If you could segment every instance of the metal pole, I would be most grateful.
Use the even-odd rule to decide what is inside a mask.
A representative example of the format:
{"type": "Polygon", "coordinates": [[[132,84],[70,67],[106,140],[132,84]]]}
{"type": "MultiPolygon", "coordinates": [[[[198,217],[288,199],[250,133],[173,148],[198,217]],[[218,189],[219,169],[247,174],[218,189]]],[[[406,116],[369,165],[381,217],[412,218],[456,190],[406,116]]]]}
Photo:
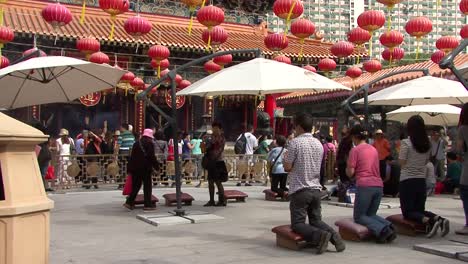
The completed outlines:
{"type": "Polygon", "coordinates": [[[368,96],[368,92],[369,86],[367,86],[367,89],[364,89],[364,125],[365,129],[369,129],[369,109],[368,96]]]}
{"type": "Polygon", "coordinates": [[[454,61],[455,57],[460,53],[467,47],[468,43],[468,39],[465,39],[461,44],[448,55],[444,58],[442,60],[439,64],[440,68],[443,69],[450,69],[453,73],[464,86],[468,91],[468,83],[466,80],[456,67],[455,68],[454,61]]]}

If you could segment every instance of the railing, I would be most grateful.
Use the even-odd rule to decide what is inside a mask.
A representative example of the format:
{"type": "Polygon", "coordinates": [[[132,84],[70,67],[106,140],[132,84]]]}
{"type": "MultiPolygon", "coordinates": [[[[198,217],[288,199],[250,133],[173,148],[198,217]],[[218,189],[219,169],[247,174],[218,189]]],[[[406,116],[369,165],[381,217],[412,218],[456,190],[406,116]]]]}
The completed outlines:
{"type": "MultiPolygon", "coordinates": [[[[104,186],[118,186],[124,184],[127,173],[127,164],[129,156],[125,155],[64,155],[55,157],[53,164],[55,171],[56,180],[48,180],[48,184],[54,189],[59,190],[78,188],[90,188],[104,186]]],[[[224,158],[227,168],[229,176],[229,181],[246,181],[264,183],[268,183],[268,163],[265,155],[232,155],[226,154],[224,158]]],[[[188,160],[182,161],[182,184],[204,183],[207,177],[207,172],[201,168],[201,163],[202,155],[192,156],[188,160]]],[[[175,173],[174,161],[167,161],[166,157],[162,155],[155,155],[161,164],[160,171],[153,171],[152,177],[154,185],[171,185],[175,183],[174,177],[175,173]]]]}

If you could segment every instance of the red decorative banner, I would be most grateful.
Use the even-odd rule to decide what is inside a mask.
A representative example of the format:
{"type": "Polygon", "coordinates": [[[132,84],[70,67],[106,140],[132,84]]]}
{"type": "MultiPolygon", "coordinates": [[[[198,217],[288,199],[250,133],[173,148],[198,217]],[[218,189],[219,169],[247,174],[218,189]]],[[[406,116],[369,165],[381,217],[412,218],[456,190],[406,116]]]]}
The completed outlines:
{"type": "MultiPolygon", "coordinates": [[[[176,96],[176,109],[179,109],[183,107],[186,101],[186,100],[185,96],[176,96]]],[[[169,90],[166,94],[166,104],[170,107],[172,108],[172,97],[170,92],[169,90]]],[[[180,89],[177,89],[177,93],[179,90],[180,89]]]]}
{"type": "Polygon", "coordinates": [[[79,99],[82,104],[88,107],[97,105],[100,102],[101,98],[101,92],[96,92],[80,97],[79,99]]]}

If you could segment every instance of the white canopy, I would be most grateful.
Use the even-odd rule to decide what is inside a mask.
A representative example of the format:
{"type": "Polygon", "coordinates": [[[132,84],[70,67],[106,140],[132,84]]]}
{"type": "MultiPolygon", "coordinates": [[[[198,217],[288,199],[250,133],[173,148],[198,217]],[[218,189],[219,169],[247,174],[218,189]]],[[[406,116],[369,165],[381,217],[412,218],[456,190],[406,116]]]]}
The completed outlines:
{"type": "Polygon", "coordinates": [[[403,107],[391,112],[387,113],[387,119],[404,123],[406,123],[409,118],[414,115],[420,115],[424,120],[426,125],[450,126],[454,126],[458,124],[461,108],[455,106],[443,104],[441,105],[419,105],[403,107]]]}

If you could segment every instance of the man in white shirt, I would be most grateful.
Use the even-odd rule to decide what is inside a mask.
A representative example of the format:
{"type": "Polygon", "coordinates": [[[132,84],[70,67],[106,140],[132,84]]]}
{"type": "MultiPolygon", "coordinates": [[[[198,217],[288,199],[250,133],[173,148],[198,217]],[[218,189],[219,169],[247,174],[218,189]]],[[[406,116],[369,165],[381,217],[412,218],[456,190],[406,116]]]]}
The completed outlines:
{"type": "MultiPolygon", "coordinates": [[[[254,129],[252,125],[248,125],[246,132],[240,135],[239,136],[236,141],[240,139],[243,134],[246,138],[245,155],[253,155],[255,150],[258,146],[258,141],[254,134],[254,129]]],[[[242,183],[245,183],[245,186],[251,186],[251,184],[247,182],[243,181],[242,181],[237,184],[237,186],[241,186],[242,183]]],[[[252,162],[252,158],[250,157],[246,157],[246,161],[248,164],[252,162]]],[[[247,174],[243,174],[241,179],[246,179],[247,174]]]]}

